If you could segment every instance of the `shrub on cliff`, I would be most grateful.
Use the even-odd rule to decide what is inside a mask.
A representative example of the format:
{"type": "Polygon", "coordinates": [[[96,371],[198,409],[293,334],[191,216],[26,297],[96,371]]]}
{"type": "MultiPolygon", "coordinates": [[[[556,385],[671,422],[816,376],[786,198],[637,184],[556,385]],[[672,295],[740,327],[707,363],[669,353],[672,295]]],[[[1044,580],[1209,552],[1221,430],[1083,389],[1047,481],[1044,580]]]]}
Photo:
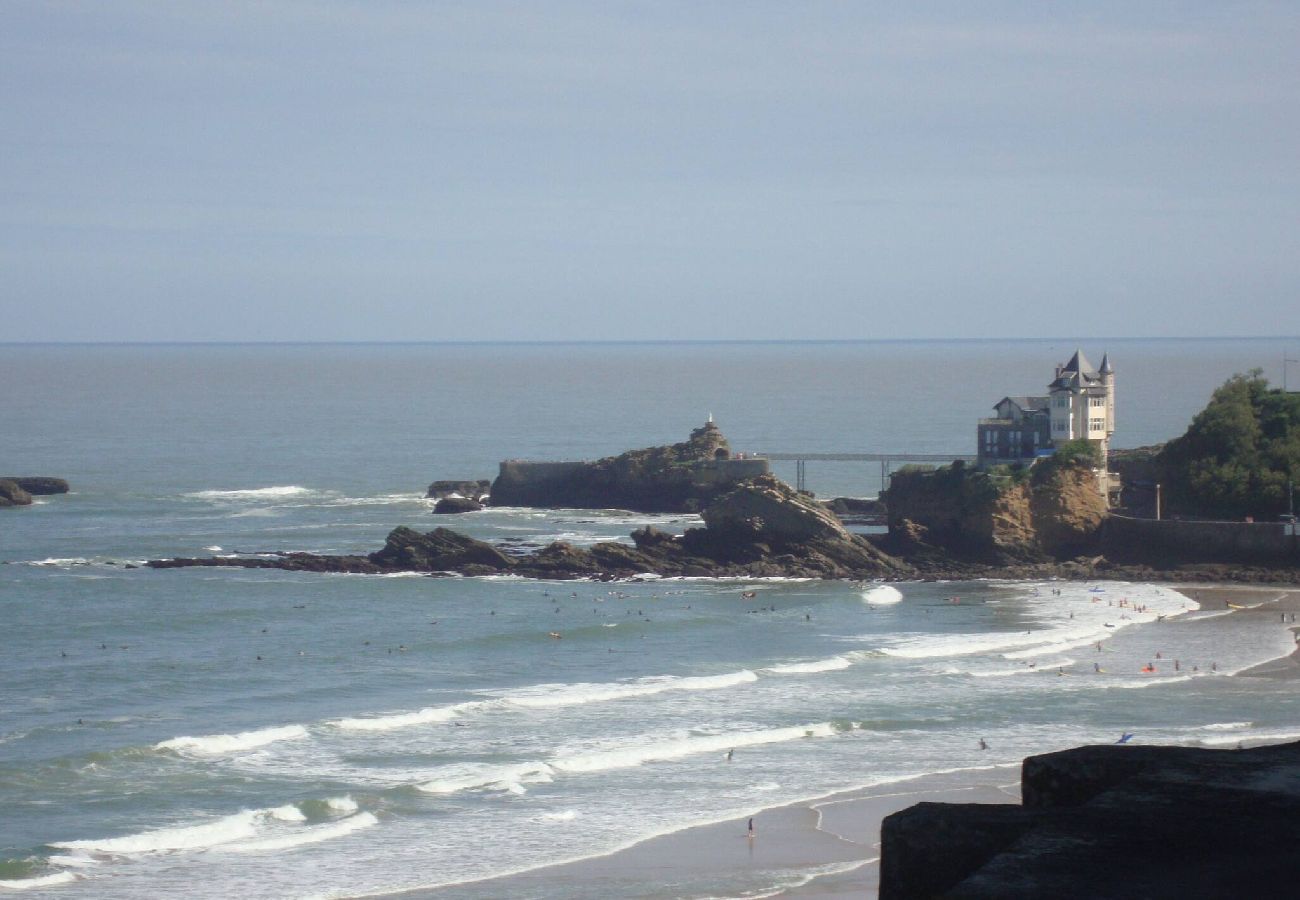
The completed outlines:
{"type": "Polygon", "coordinates": [[[1244,375],[1236,374],[1215,391],[1206,407],[1194,417],[1185,434],[1168,443],[1157,459],[1168,511],[1216,518],[1271,517],[1288,510],[1288,481],[1300,477],[1300,395],[1271,388],[1258,369],[1244,375]]]}

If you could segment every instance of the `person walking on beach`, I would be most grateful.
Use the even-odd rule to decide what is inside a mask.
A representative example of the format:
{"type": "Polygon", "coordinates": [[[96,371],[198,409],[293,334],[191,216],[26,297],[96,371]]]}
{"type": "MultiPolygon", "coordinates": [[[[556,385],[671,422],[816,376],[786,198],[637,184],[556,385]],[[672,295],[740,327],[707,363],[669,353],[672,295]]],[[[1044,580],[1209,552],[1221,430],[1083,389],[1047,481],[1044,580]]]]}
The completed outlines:
{"type": "Polygon", "coordinates": [[[753,839],[755,835],[754,824],[754,820],[751,816],[748,821],[748,826],[747,835],[749,839],[753,839]]]}

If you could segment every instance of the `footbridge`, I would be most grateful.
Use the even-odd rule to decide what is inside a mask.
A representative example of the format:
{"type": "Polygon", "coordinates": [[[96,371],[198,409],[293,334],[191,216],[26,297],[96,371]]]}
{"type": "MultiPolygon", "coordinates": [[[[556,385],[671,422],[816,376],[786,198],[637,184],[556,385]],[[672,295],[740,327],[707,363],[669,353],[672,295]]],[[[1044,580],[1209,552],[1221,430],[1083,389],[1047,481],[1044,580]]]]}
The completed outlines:
{"type": "Polygon", "coordinates": [[[909,453],[881,453],[791,452],[780,453],[770,452],[759,452],[751,455],[774,461],[796,461],[796,489],[805,490],[807,462],[812,461],[845,462],[878,462],[880,466],[880,492],[886,489],[890,472],[894,464],[925,463],[942,465],[957,461],[974,462],[978,458],[974,455],[959,454],[909,453]]]}

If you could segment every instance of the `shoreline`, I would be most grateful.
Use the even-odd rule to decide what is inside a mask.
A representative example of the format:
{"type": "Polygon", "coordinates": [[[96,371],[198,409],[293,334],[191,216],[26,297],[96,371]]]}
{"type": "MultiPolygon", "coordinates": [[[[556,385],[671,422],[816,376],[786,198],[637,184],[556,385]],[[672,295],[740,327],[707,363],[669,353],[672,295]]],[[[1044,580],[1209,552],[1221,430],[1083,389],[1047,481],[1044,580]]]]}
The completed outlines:
{"type": "MultiPolygon", "coordinates": [[[[440,900],[472,886],[487,896],[528,896],[537,892],[562,895],[580,885],[578,896],[673,897],[668,880],[675,874],[703,877],[725,887],[691,897],[809,900],[874,897],[878,891],[880,830],[883,817],[921,802],[978,803],[1015,803],[1020,800],[1020,760],[930,773],[760,808],[722,820],[688,826],[597,855],[462,884],[387,894],[407,900],[440,900]],[[747,823],[752,815],[755,836],[747,836],[747,823]]],[[[1280,616],[1288,626],[1293,613],[1298,621],[1291,629],[1300,639],[1300,588],[1199,581],[1178,588],[1203,611],[1228,606],[1234,616],[1280,616]]],[[[1253,666],[1228,677],[1300,679],[1300,645],[1291,653],[1253,666]]]]}

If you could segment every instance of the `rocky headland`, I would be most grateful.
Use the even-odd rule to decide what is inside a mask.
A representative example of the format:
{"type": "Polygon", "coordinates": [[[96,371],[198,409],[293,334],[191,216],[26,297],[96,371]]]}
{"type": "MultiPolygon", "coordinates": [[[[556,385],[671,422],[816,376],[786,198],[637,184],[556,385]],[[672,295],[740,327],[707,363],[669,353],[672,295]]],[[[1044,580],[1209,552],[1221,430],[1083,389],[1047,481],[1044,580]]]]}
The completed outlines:
{"type": "Polygon", "coordinates": [[[642,512],[698,512],[742,480],[768,472],[766,459],[733,459],[729,445],[716,424],[711,421],[693,431],[685,442],[635,450],[589,462],[535,462],[520,460],[504,460],[490,490],[490,505],[554,508],[621,509],[642,512]]]}
{"type": "Polygon", "coordinates": [[[520,555],[442,527],[424,534],[408,527],[394,528],[382,549],[368,555],[336,556],[296,553],[157,560],[147,563],[154,568],[201,566],[282,569],[297,571],[356,573],[420,572],[471,575],[510,574],[540,578],[631,578],[639,575],[729,577],[803,577],[859,579],[916,577],[916,571],[908,564],[887,555],[866,538],[851,533],[821,505],[768,474],[735,486],[703,511],[704,528],[689,529],[679,537],[648,526],[632,532],[632,544],[605,541],[583,549],[562,541],[520,555]]]}
{"type": "Polygon", "coordinates": [[[882,826],[880,900],[922,897],[965,898],[1043,897],[1066,898],[1202,898],[1290,896],[1300,878],[1300,860],[1293,851],[1300,837],[1300,742],[1238,750],[1151,746],[1092,746],[1026,758],[1022,765],[1022,805],[922,803],[886,817],[882,826]]]}
{"type": "Polygon", "coordinates": [[[23,506],[33,504],[32,495],[49,495],[69,492],[70,486],[66,480],[47,476],[2,476],[0,480],[0,507],[23,506]]]}

